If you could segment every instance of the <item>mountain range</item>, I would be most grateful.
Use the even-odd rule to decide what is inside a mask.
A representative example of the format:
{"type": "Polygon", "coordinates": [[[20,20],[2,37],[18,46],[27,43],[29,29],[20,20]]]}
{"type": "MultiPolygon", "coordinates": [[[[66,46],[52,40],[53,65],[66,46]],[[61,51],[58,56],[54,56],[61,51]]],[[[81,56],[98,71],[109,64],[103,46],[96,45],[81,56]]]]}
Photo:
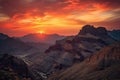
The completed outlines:
{"type": "Polygon", "coordinates": [[[2,54],[10,52],[8,53],[10,54],[14,54],[14,55],[18,54],[22,54],[23,52],[28,50],[32,48],[33,47],[19,40],[8,36],[8,35],[1,33],[0,34],[0,53],[2,54]]]}
{"type": "Polygon", "coordinates": [[[25,36],[21,37],[9,37],[8,35],[1,33],[0,34],[0,54],[8,53],[13,55],[20,56],[24,57],[25,56],[31,55],[35,53],[43,53],[48,47],[54,43],[56,42],[54,41],[64,38],[64,36],[62,36],[55,34],[48,35],[46,34],[29,34],[25,36]]]}
{"type": "Polygon", "coordinates": [[[26,80],[32,79],[33,80],[62,80],[80,80],[78,79],[85,80],[115,80],[113,79],[119,80],[120,78],[118,75],[119,73],[120,75],[119,71],[120,55],[119,56],[120,51],[119,49],[120,45],[119,30],[108,31],[103,27],[95,27],[92,25],[86,25],[82,27],[82,28],[78,33],[77,35],[71,36],[62,36],[55,34],[29,34],[22,37],[10,37],[6,34],[0,33],[0,55],[1,53],[0,60],[0,75],[4,76],[4,79],[7,73],[7,77],[11,77],[11,73],[12,75],[13,73],[12,78],[16,76],[18,78],[22,78],[19,80],[24,80],[23,77],[26,80]],[[2,68],[5,73],[5,75],[2,74],[2,68]],[[25,68],[28,71],[25,71],[25,75],[23,74],[25,68]],[[19,68],[21,72],[19,75],[19,70],[18,70],[19,68]]]}

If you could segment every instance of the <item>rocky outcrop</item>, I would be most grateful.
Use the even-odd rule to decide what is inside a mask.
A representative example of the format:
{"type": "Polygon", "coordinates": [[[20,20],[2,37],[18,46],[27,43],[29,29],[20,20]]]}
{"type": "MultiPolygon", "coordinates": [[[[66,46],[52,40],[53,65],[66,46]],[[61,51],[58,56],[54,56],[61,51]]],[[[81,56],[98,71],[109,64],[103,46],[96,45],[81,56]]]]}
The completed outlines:
{"type": "Polygon", "coordinates": [[[106,41],[107,44],[113,43],[115,40],[114,38],[110,38],[112,37],[108,35],[108,31],[103,27],[99,27],[95,28],[94,26],[90,25],[86,25],[84,26],[83,27],[81,31],[80,31],[78,35],[84,35],[89,33],[100,38],[104,41],[106,41]]]}
{"type": "Polygon", "coordinates": [[[84,35],[88,33],[89,33],[96,36],[101,36],[101,37],[105,35],[107,35],[107,31],[104,27],[100,27],[96,28],[94,26],[90,25],[86,25],[84,26],[83,27],[81,31],[80,31],[78,35],[84,35]]]}
{"type": "Polygon", "coordinates": [[[119,73],[120,75],[120,67],[119,69],[120,65],[120,42],[116,42],[118,43],[113,44],[102,49],[100,51],[93,55],[88,58],[82,62],[74,65],[71,67],[65,70],[62,70],[50,76],[48,80],[119,80],[120,78],[119,73]]]}
{"type": "Polygon", "coordinates": [[[7,79],[14,80],[33,80],[32,75],[31,75],[25,62],[18,58],[7,54],[4,54],[0,55],[0,80],[9,80],[7,79]]]}

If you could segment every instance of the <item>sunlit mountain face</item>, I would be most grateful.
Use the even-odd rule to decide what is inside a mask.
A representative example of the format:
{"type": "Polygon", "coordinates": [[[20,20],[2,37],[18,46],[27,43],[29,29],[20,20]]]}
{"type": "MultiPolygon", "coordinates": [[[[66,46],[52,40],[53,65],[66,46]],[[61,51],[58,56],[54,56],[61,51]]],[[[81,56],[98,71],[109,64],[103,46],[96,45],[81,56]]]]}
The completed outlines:
{"type": "Polygon", "coordinates": [[[55,33],[65,35],[72,35],[77,33],[83,24],[92,24],[96,26],[104,26],[108,29],[110,30],[113,29],[120,29],[119,25],[120,19],[120,4],[119,6],[120,0],[78,0],[0,0],[0,32],[2,32],[8,34],[12,36],[22,36],[29,33],[51,33],[49,34],[55,33]]]}

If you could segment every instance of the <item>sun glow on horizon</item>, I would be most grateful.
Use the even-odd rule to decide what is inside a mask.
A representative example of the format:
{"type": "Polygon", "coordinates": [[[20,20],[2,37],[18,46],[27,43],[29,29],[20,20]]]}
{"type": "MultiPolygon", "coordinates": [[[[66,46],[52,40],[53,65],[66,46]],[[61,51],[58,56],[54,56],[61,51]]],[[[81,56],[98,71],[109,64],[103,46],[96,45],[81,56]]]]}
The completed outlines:
{"type": "Polygon", "coordinates": [[[45,31],[41,30],[37,33],[44,34],[45,34],[45,31]]]}

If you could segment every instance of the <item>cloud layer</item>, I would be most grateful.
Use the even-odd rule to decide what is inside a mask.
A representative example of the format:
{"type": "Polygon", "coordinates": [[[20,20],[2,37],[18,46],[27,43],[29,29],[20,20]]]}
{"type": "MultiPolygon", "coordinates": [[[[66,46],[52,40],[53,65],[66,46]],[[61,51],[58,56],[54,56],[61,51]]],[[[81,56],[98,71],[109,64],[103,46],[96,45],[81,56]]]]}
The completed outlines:
{"type": "Polygon", "coordinates": [[[24,32],[24,34],[33,32],[39,32],[40,30],[44,30],[49,33],[56,33],[68,35],[69,34],[73,34],[77,33],[83,24],[92,24],[98,26],[106,26],[107,29],[120,29],[119,27],[120,15],[120,4],[119,6],[120,0],[78,0],[0,0],[0,32],[4,32],[9,34],[12,35],[23,35],[24,32]],[[14,34],[16,31],[16,34],[14,34]]]}

